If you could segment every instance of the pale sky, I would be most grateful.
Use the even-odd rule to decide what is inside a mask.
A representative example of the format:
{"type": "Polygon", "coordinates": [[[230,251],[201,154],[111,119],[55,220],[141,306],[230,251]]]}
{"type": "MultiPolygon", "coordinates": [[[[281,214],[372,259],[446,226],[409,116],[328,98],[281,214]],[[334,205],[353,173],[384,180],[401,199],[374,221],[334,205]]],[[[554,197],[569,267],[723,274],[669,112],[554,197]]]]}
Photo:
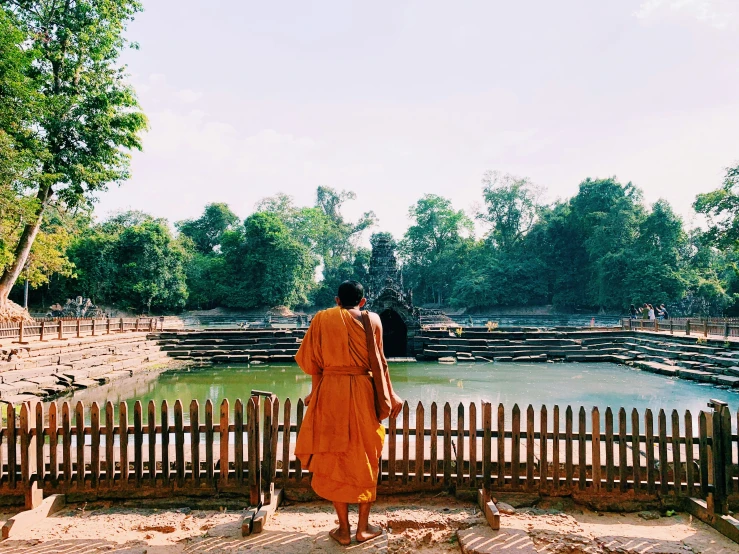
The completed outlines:
{"type": "Polygon", "coordinates": [[[318,184],[357,192],[357,199],[344,210],[351,217],[372,209],[379,218],[378,229],[401,236],[408,224],[407,208],[426,192],[448,196],[458,208],[468,209],[481,198],[481,175],[489,169],[525,176],[548,190],[547,200],[571,196],[584,178],[614,176],[642,187],[647,203],[665,197],[690,224],[694,195],[720,186],[724,168],[739,161],[739,2],[735,0],[563,0],[438,2],[434,1],[357,1],[144,0],[146,9],[129,28],[129,37],[142,47],[124,55],[151,128],[144,138],[144,152],[134,154],[131,180],[102,194],[95,213],[102,217],[121,209],[139,209],[173,221],[198,216],[207,202],[226,202],[242,219],[251,213],[258,199],[281,192],[293,195],[299,204],[312,204],[318,184]]]}

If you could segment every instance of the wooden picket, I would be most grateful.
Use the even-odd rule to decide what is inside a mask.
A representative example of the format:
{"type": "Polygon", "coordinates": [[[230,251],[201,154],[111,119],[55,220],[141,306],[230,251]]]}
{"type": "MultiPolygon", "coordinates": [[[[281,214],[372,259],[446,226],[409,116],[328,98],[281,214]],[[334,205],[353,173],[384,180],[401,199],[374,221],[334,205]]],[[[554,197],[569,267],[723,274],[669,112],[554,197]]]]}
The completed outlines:
{"type": "MultiPolygon", "coordinates": [[[[378,481],[380,493],[462,489],[521,490],[549,493],[577,490],[605,495],[628,491],[677,497],[705,496],[714,491],[727,495],[739,493],[739,412],[733,420],[723,411],[719,422],[711,412],[700,412],[696,422],[689,411],[683,412],[659,410],[656,433],[651,409],[644,412],[608,409],[577,407],[566,407],[563,434],[559,406],[526,407],[525,422],[517,404],[509,412],[499,404],[495,426],[491,403],[456,405],[456,422],[452,426],[452,405],[444,403],[442,424],[437,419],[437,405],[432,403],[429,410],[420,401],[412,412],[407,403],[403,405],[401,426],[390,420],[378,481]],[[715,457],[717,428],[726,447],[715,457]],[[724,484],[715,482],[717,464],[727,478],[724,484]]],[[[248,402],[222,400],[217,409],[209,399],[202,407],[193,399],[186,413],[178,398],[171,413],[165,400],[158,411],[155,402],[133,404],[133,422],[129,421],[128,404],[51,403],[46,411],[41,403],[7,406],[7,422],[0,431],[0,493],[20,496],[35,479],[50,493],[62,492],[101,497],[135,497],[144,495],[205,494],[218,490],[268,500],[276,488],[308,488],[310,483],[292,449],[302,424],[305,403],[299,399],[295,411],[289,398],[282,405],[275,396],[252,396],[248,402]]]]}

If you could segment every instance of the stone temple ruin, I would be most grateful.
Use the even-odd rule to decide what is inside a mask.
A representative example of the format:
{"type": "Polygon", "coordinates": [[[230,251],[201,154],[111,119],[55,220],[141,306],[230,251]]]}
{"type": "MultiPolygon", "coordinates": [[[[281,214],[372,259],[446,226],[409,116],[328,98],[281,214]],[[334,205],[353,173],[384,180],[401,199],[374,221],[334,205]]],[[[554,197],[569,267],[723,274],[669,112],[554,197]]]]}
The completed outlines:
{"type": "Polygon", "coordinates": [[[379,314],[383,325],[383,336],[385,357],[408,357],[420,352],[422,346],[416,344],[416,338],[421,328],[419,309],[413,306],[412,293],[406,290],[403,283],[402,274],[398,267],[395,252],[395,242],[389,233],[376,233],[371,238],[372,250],[367,288],[368,309],[379,314]]]}

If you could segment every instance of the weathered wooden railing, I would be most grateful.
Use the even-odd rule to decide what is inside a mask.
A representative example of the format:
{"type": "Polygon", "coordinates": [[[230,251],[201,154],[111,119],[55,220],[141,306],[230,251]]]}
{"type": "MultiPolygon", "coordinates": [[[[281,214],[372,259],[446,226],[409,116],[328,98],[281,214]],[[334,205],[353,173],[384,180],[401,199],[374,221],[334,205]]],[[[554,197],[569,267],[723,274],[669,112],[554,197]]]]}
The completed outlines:
{"type": "Polygon", "coordinates": [[[21,343],[30,338],[42,340],[89,336],[136,331],[155,331],[160,320],[148,317],[150,318],[119,318],[93,319],[71,318],[42,319],[29,322],[0,323],[0,338],[14,338],[21,343]]]}
{"type": "Polygon", "coordinates": [[[657,320],[631,319],[625,317],[622,321],[622,329],[627,330],[661,332],[672,334],[681,334],[700,337],[716,336],[725,338],[734,337],[739,337],[739,324],[728,320],[683,318],[679,319],[657,320]]]}
{"type": "MultiPolygon", "coordinates": [[[[538,492],[553,495],[581,492],[605,495],[629,492],[681,499],[688,497],[704,497],[719,514],[728,511],[727,496],[739,492],[739,438],[726,405],[712,400],[712,411],[701,411],[696,419],[691,413],[639,411],[559,408],[534,410],[530,405],[523,414],[516,404],[510,412],[487,403],[456,407],[418,404],[413,419],[407,402],[398,421],[390,419],[378,483],[380,494],[419,490],[485,489],[538,492]]],[[[168,403],[133,404],[133,426],[125,402],[115,405],[52,403],[46,410],[42,403],[7,406],[7,424],[0,430],[0,500],[19,502],[31,487],[43,488],[45,494],[66,493],[71,499],[151,497],[155,496],[233,494],[269,502],[276,486],[285,490],[307,488],[309,480],[292,450],[303,419],[304,403],[299,399],[294,418],[290,399],[281,408],[278,398],[253,396],[246,402],[224,400],[217,409],[209,399],[202,410],[194,399],[186,408],[179,399],[171,409],[168,403]]]]}

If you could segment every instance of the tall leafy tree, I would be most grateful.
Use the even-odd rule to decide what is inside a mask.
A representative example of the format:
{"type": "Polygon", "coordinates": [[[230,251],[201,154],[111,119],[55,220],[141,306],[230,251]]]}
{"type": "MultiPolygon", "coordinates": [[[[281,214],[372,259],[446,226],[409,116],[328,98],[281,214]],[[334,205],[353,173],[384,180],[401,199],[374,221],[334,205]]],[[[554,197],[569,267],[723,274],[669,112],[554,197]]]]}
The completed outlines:
{"type": "Polygon", "coordinates": [[[470,244],[466,239],[473,233],[473,223],[463,210],[456,210],[449,199],[436,195],[426,194],[409,209],[409,217],[412,223],[399,244],[399,250],[405,264],[404,273],[414,291],[414,297],[424,303],[442,304],[451,297],[454,282],[458,276],[463,249],[470,244]]]}
{"type": "Polygon", "coordinates": [[[122,183],[129,175],[129,150],[140,149],[140,133],[147,125],[119,59],[121,51],[129,44],[124,35],[127,24],[142,7],[137,0],[71,0],[64,2],[51,2],[43,0],[9,0],[2,5],[3,12],[13,19],[23,36],[23,48],[34,59],[23,69],[23,76],[31,81],[34,92],[39,97],[38,106],[23,124],[33,142],[34,162],[24,179],[24,193],[34,199],[31,213],[12,248],[13,258],[4,268],[0,277],[0,305],[5,304],[12,287],[22,272],[50,205],[57,201],[71,207],[87,202],[111,183],[122,183]]]}
{"type": "Polygon", "coordinates": [[[224,233],[237,227],[240,221],[237,215],[232,212],[226,203],[212,203],[206,205],[203,214],[197,219],[192,219],[176,222],[175,226],[180,233],[191,239],[198,253],[206,255],[212,254],[219,249],[224,233]]]}

